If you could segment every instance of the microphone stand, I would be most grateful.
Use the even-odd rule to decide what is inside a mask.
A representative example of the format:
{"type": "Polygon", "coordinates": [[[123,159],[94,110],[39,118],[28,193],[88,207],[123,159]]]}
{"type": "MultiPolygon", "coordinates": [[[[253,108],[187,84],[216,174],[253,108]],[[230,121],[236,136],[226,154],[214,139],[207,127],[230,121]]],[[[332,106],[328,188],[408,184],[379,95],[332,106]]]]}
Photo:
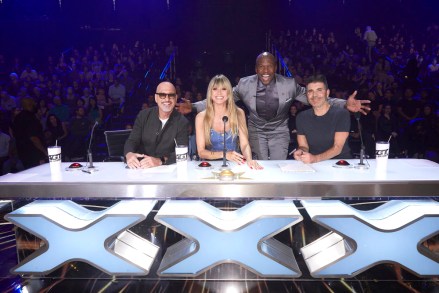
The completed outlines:
{"type": "Polygon", "coordinates": [[[226,123],[228,122],[228,118],[227,116],[223,116],[222,119],[224,126],[223,143],[223,165],[221,166],[221,170],[225,170],[229,169],[227,164],[226,155],[227,150],[226,147],[226,123]]]}
{"type": "Polygon", "coordinates": [[[360,122],[360,118],[361,114],[359,112],[355,112],[357,113],[354,113],[355,117],[356,118],[359,132],[360,140],[360,161],[355,167],[355,168],[362,169],[367,169],[370,167],[364,163],[365,153],[365,146],[363,141],[362,130],[362,126],[360,122]]]}
{"type": "Polygon", "coordinates": [[[83,170],[84,172],[91,173],[99,170],[95,167],[93,164],[92,152],[91,149],[92,141],[94,133],[95,128],[98,124],[97,120],[94,125],[91,132],[89,146],[87,151],[87,155],[88,165],[85,170],[83,170]]]}

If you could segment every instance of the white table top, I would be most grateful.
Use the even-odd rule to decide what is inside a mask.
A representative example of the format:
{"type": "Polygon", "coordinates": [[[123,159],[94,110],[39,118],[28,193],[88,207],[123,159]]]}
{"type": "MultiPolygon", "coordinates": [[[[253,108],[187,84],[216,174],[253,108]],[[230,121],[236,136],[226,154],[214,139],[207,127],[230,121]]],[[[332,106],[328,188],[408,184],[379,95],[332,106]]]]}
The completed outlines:
{"type": "MultiPolygon", "coordinates": [[[[52,173],[48,163],[16,174],[8,174],[0,177],[0,198],[4,199],[21,197],[44,198],[116,198],[156,198],[160,199],[181,197],[188,198],[225,198],[279,197],[294,198],[327,197],[424,196],[439,196],[439,164],[427,160],[411,159],[390,159],[386,170],[377,170],[375,160],[368,160],[370,169],[344,168],[334,168],[335,160],[330,160],[310,165],[314,172],[306,172],[298,161],[259,161],[264,170],[252,170],[245,166],[231,166],[233,171],[244,172],[242,178],[231,181],[223,181],[213,178],[212,170],[201,170],[196,166],[201,162],[188,162],[187,168],[177,169],[176,165],[172,165],[142,170],[134,170],[126,169],[124,164],[120,162],[94,163],[99,170],[90,174],[77,169],[72,171],[65,170],[71,163],[62,163],[61,172],[52,173]],[[281,171],[280,165],[289,164],[295,171],[281,171]]],[[[222,163],[221,161],[210,162],[217,171],[222,163]]],[[[349,160],[352,166],[357,164],[359,160],[349,160]]]]}

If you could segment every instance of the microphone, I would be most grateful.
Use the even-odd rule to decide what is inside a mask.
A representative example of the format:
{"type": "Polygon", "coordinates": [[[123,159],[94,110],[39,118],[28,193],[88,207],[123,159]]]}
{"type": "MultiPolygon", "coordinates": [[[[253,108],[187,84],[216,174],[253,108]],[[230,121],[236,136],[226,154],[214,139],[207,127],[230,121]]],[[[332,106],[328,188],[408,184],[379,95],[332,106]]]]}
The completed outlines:
{"type": "Polygon", "coordinates": [[[92,128],[89,145],[87,152],[88,164],[87,170],[90,172],[96,171],[98,170],[97,168],[93,166],[93,161],[91,149],[92,141],[94,133],[95,128],[98,124],[98,122],[96,121],[92,128]]]}
{"type": "Polygon", "coordinates": [[[224,125],[224,129],[223,142],[224,143],[223,148],[223,162],[222,169],[223,169],[227,168],[226,155],[226,150],[227,152],[226,145],[226,123],[228,122],[228,118],[227,116],[223,116],[222,119],[224,125]]]}
{"type": "Polygon", "coordinates": [[[357,121],[358,128],[359,132],[360,140],[360,161],[355,167],[355,168],[362,169],[368,169],[369,167],[364,163],[365,153],[365,148],[363,140],[362,131],[362,126],[360,122],[361,113],[360,112],[356,112],[355,111],[354,116],[357,121]]]}

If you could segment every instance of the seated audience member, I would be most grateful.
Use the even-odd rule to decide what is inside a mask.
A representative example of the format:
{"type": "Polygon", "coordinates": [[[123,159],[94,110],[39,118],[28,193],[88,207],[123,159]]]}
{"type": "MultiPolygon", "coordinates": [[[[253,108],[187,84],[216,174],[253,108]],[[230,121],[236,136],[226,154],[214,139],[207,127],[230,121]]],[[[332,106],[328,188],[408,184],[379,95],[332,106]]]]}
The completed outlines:
{"type": "Polygon", "coordinates": [[[124,151],[128,167],[132,169],[142,169],[159,166],[163,164],[171,164],[176,162],[175,144],[188,145],[188,122],[186,118],[175,110],[175,106],[177,98],[175,87],[171,82],[162,82],[157,87],[155,95],[155,101],[158,106],[150,108],[140,111],[136,119],[131,133],[125,144],[124,151]]]}
{"type": "Polygon", "coordinates": [[[67,137],[68,133],[66,123],[62,122],[61,121],[56,115],[52,114],[49,114],[46,123],[45,138],[46,144],[47,146],[51,146],[55,145],[55,144],[64,146],[65,138],[67,137]]]}
{"type": "Polygon", "coordinates": [[[102,109],[98,107],[96,99],[94,97],[90,97],[89,100],[89,104],[88,111],[87,115],[89,120],[91,124],[94,124],[95,122],[102,123],[103,118],[103,114],[102,109]]]}
{"type": "Polygon", "coordinates": [[[232,87],[228,78],[223,75],[216,75],[210,82],[208,86],[206,110],[199,113],[196,117],[195,126],[196,124],[196,138],[198,153],[199,157],[208,160],[223,159],[224,135],[226,136],[226,159],[241,164],[247,162],[248,166],[254,169],[263,169],[256,161],[252,160],[252,154],[248,139],[248,133],[244,111],[236,106],[233,97],[232,87]],[[228,116],[226,124],[225,134],[223,117],[228,116]],[[238,151],[241,150],[242,154],[238,151]]]}
{"type": "Polygon", "coordinates": [[[297,148],[297,134],[296,123],[296,119],[298,112],[298,108],[296,104],[292,104],[290,107],[290,111],[289,116],[288,125],[290,137],[290,141],[288,151],[288,159],[292,159],[292,151],[297,148]]]}
{"type": "Polygon", "coordinates": [[[126,95],[126,89],[124,85],[120,83],[119,79],[117,77],[114,81],[114,82],[115,83],[110,86],[108,91],[109,101],[111,105],[112,110],[112,114],[115,116],[119,116],[119,110],[123,105],[125,101],[126,95]]]}
{"type": "Polygon", "coordinates": [[[429,104],[425,104],[423,108],[421,116],[417,118],[410,121],[409,130],[409,144],[412,148],[413,157],[418,158],[424,158],[426,154],[438,148],[439,144],[439,127],[438,129],[439,122],[438,118],[434,112],[434,106],[429,104]]]}
{"type": "Polygon", "coordinates": [[[17,106],[16,100],[14,96],[9,95],[7,91],[3,90],[1,90],[0,93],[0,108],[7,111],[10,111],[17,106]]]}
{"type": "Polygon", "coordinates": [[[105,89],[103,88],[98,88],[96,96],[96,99],[98,107],[100,108],[103,114],[104,120],[108,114],[110,114],[109,108],[111,104],[108,100],[107,95],[106,97],[105,89]]]}
{"type": "Polygon", "coordinates": [[[91,127],[89,119],[86,116],[85,109],[82,107],[78,107],[75,112],[75,115],[71,119],[69,123],[69,136],[67,150],[67,154],[71,160],[75,160],[76,159],[85,158],[87,150],[87,140],[91,127]]]}
{"type": "Polygon", "coordinates": [[[392,108],[390,104],[385,104],[381,113],[380,117],[378,118],[376,136],[375,134],[376,141],[390,141],[390,152],[389,157],[399,156],[400,151],[398,143],[399,137],[398,133],[399,129],[398,119],[392,112],[392,108]]]}
{"type": "Polygon", "coordinates": [[[86,105],[84,105],[87,110],[89,107],[89,101],[91,97],[92,99],[93,95],[91,93],[90,89],[87,87],[86,86],[83,90],[83,95],[80,97],[84,100],[85,104],[86,105]]]}
{"type": "Polygon", "coordinates": [[[48,117],[48,113],[49,109],[45,99],[42,99],[38,101],[36,111],[37,118],[38,118],[43,126],[43,130],[45,130],[46,125],[48,117]]]}
{"type": "Polygon", "coordinates": [[[399,118],[399,124],[401,135],[401,147],[402,151],[410,157],[413,157],[416,152],[416,142],[412,138],[414,129],[411,121],[415,121],[420,116],[421,112],[421,105],[419,101],[414,98],[414,91],[410,88],[406,88],[404,92],[403,98],[398,102],[397,107],[397,111],[399,118]]]}
{"type": "Polygon", "coordinates": [[[57,116],[61,121],[62,122],[68,122],[70,118],[70,108],[66,105],[62,103],[62,99],[58,96],[55,96],[53,99],[53,107],[49,110],[48,115],[53,114],[57,116]]]}
{"type": "Polygon", "coordinates": [[[297,132],[298,150],[294,152],[294,158],[305,163],[314,163],[330,159],[351,158],[349,146],[345,143],[350,131],[350,113],[344,109],[331,106],[328,102],[329,91],[326,79],[323,75],[311,76],[307,83],[306,92],[308,101],[312,108],[298,114],[296,122],[297,128],[297,132]]]}
{"type": "Polygon", "coordinates": [[[73,87],[70,87],[70,86],[66,88],[66,93],[63,100],[69,108],[70,109],[75,109],[77,105],[77,100],[78,96],[74,93],[73,87]]]}

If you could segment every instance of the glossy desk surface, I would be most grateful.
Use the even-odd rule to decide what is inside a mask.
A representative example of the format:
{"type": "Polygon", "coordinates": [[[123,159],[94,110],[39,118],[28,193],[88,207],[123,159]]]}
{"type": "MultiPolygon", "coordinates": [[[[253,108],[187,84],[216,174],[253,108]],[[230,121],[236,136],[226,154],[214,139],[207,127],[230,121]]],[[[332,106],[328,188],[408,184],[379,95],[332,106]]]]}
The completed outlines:
{"type": "MultiPolygon", "coordinates": [[[[60,172],[52,173],[48,163],[16,174],[8,174],[0,177],[0,199],[27,198],[153,198],[161,199],[172,198],[287,198],[354,197],[401,196],[405,197],[428,196],[439,196],[439,164],[427,160],[411,159],[390,159],[386,170],[377,171],[375,160],[368,160],[369,169],[346,168],[334,168],[335,160],[330,160],[310,165],[315,172],[305,172],[298,161],[259,161],[264,170],[252,170],[245,166],[231,166],[233,171],[245,172],[241,178],[230,181],[222,181],[213,177],[212,170],[201,170],[197,167],[200,162],[188,162],[187,168],[177,169],[176,165],[165,166],[144,170],[127,170],[122,162],[95,163],[99,171],[89,174],[78,169],[71,171],[66,170],[70,163],[63,163],[60,172]],[[286,172],[281,170],[280,164],[289,164],[297,170],[286,172]]],[[[223,162],[210,162],[217,171],[223,162]]],[[[352,166],[358,163],[358,160],[349,160],[352,166]]]]}

